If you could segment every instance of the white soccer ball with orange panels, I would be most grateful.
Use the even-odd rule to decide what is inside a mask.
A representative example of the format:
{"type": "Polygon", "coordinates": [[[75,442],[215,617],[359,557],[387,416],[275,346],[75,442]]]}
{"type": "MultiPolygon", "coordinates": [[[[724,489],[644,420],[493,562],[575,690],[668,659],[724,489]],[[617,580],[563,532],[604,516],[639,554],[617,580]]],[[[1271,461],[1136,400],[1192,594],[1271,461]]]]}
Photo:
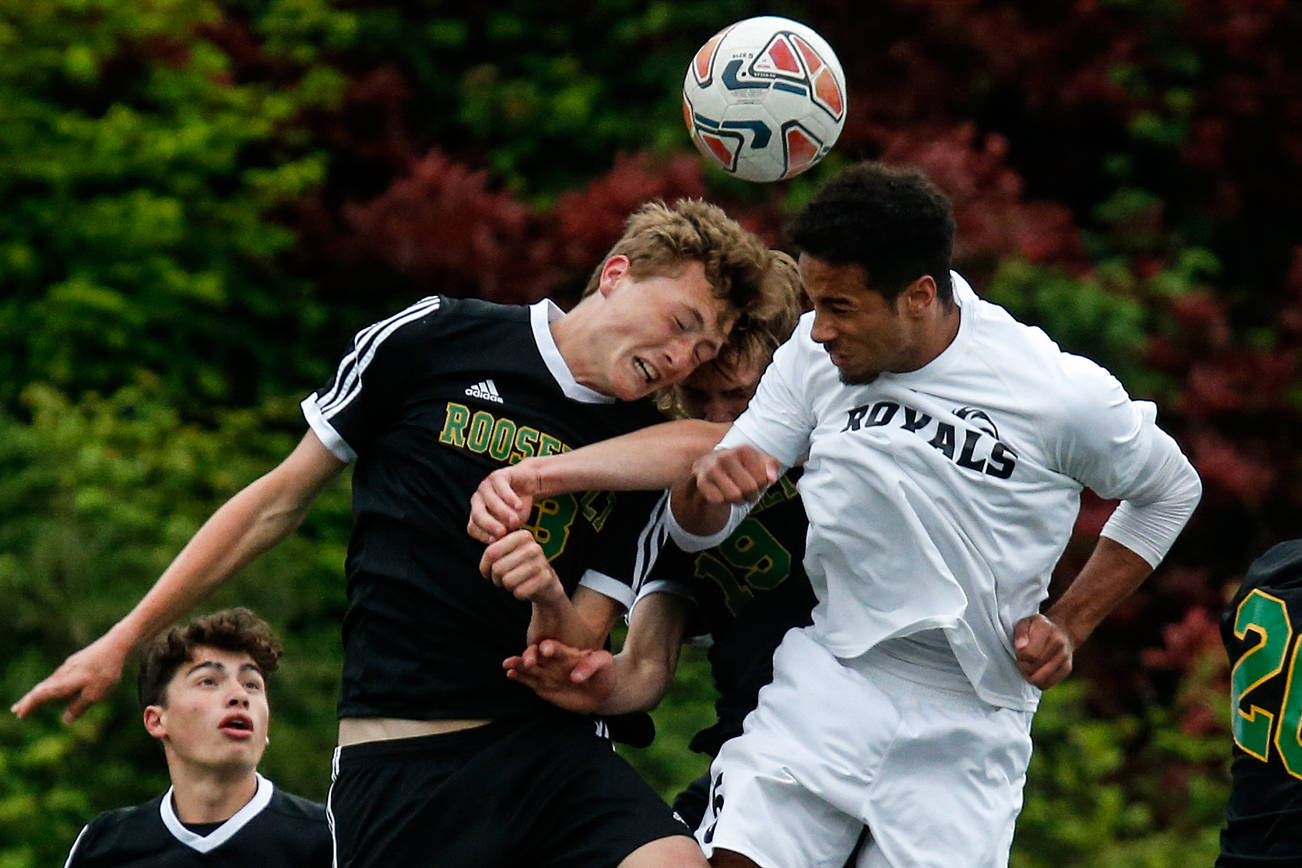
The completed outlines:
{"type": "Polygon", "coordinates": [[[745,180],[767,182],[789,178],[809,168],[827,154],[842,130],[846,114],[846,86],[841,65],[828,43],[811,27],[774,15],[741,20],[720,31],[698,50],[687,70],[683,93],[684,118],[695,145],[711,162],[745,180]]]}

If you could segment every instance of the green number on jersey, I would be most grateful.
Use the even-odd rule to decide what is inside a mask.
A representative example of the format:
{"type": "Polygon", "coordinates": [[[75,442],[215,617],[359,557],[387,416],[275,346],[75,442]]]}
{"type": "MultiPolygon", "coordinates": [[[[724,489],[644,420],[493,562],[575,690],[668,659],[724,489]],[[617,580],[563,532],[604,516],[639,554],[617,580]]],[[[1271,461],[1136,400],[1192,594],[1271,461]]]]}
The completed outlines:
{"type": "Polygon", "coordinates": [[[1249,632],[1257,634],[1260,640],[1237,661],[1231,673],[1232,709],[1232,728],[1235,743],[1247,753],[1264,762],[1268,760],[1271,732],[1275,728],[1274,744],[1287,770],[1302,779],[1302,690],[1295,689],[1300,644],[1294,647],[1280,710],[1269,710],[1252,704],[1245,713],[1240,706],[1246,695],[1283,671],[1294,632],[1285,602],[1256,588],[1241,603],[1236,613],[1234,635],[1242,641],[1249,632]],[[1277,717],[1281,720],[1277,729],[1274,724],[1277,717]]]}
{"type": "Polygon", "coordinates": [[[704,552],[697,557],[694,571],[697,578],[711,578],[723,591],[727,607],[735,616],[756,591],[770,590],[778,586],[790,575],[791,553],[776,540],[763,524],[753,518],[746,518],[729,537],[714,550],[720,558],[704,552]]]}
{"type": "Polygon", "coordinates": [[[542,549],[549,563],[563,552],[573,523],[578,512],[578,504],[574,496],[567,494],[541,500],[536,503],[535,508],[537,518],[534,523],[524,525],[532,534],[542,549]]]}

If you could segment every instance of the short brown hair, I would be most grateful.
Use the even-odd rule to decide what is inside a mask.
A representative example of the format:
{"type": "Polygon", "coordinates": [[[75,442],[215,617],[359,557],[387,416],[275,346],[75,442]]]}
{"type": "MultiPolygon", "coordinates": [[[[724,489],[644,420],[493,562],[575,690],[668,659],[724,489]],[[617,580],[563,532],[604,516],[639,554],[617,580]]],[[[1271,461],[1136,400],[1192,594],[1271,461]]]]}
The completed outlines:
{"type": "Polygon", "coordinates": [[[716,298],[724,301],[732,314],[741,318],[750,317],[767,318],[781,305],[781,300],[773,298],[764,280],[772,256],[759,237],[744,228],[717,206],[698,199],[679,199],[671,207],[658,200],[645,204],[628,218],[624,233],[593,272],[584,291],[586,297],[597,290],[604,263],[617,254],[627,256],[630,262],[629,273],[637,279],[666,275],[674,276],[692,262],[700,262],[716,298]]]}
{"type": "MultiPolygon", "coordinates": [[[[764,277],[764,293],[773,306],[769,315],[762,318],[742,315],[718,355],[708,363],[724,371],[736,371],[755,365],[766,367],[775,350],[790,337],[800,316],[804,291],[796,261],[785,252],[774,250],[770,252],[770,262],[764,277]]],[[[660,411],[675,416],[685,416],[681,382],[660,391],[655,398],[660,411]]]]}
{"type": "Polygon", "coordinates": [[[154,639],[147,647],[140,668],[137,685],[138,697],[142,709],[152,705],[166,705],[166,688],[178,669],[191,659],[194,649],[201,647],[217,648],[224,651],[248,653],[264,676],[276,670],[283,650],[270,626],[249,609],[239,607],[219,611],[197,618],[184,627],[174,626],[154,639]]]}

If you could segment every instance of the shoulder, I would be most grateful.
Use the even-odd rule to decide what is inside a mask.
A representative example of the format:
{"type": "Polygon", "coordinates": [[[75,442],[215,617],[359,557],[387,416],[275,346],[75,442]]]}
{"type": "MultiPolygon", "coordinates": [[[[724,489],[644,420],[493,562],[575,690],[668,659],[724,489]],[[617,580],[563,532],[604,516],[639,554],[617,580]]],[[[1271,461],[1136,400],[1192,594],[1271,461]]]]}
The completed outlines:
{"type": "Polygon", "coordinates": [[[1302,595],[1302,538],[1279,543],[1271,548],[1252,563],[1247,571],[1239,597],[1255,589],[1302,595]]]}
{"type": "Polygon", "coordinates": [[[1022,400],[1039,403],[1038,413],[1070,421],[1129,403],[1129,397],[1119,380],[1107,369],[1092,359],[1064,350],[1040,328],[1017,321],[1002,308],[989,302],[978,301],[971,311],[976,318],[973,350],[976,357],[1022,400]]]}
{"type": "Polygon", "coordinates": [[[505,305],[474,299],[457,299],[439,295],[422,299],[384,320],[373,325],[362,333],[375,332],[377,337],[396,336],[400,341],[435,337],[442,338],[461,333],[499,326],[510,328],[529,327],[529,308],[517,305],[505,305]]]}
{"type": "Polygon", "coordinates": [[[106,811],[98,815],[87,824],[74,843],[70,855],[75,857],[71,864],[79,864],[85,861],[122,852],[124,847],[131,849],[146,847],[165,830],[162,823],[159,810],[161,796],[145,803],[106,811]]]}
{"type": "Polygon", "coordinates": [[[320,824],[325,827],[327,821],[324,805],[277,788],[274,793],[267,807],[267,811],[282,819],[298,821],[308,824],[320,824]]]}

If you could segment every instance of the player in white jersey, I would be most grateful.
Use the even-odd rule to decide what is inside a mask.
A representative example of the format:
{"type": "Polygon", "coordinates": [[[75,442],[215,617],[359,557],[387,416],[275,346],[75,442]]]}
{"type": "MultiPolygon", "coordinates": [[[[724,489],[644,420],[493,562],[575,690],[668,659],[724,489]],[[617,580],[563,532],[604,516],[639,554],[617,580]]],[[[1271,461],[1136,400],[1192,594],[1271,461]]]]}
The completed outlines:
{"type": "MultiPolygon", "coordinates": [[[[801,273],[813,307],[765,373],[756,397],[717,447],[673,487],[671,531],[682,547],[699,549],[715,544],[739,524],[752,500],[788,466],[805,462],[799,488],[811,523],[805,565],[818,600],[810,627],[787,634],[774,659],[775,675],[740,737],[725,744],[712,769],[711,809],[696,835],[715,866],[839,866],[866,825],[872,838],[859,866],[1006,865],[1030,752],[1030,723],[1040,692],[1070,674],[1073,652],[1113,607],[1138,586],[1165,554],[1202,492],[1196,474],[1173,440],[1156,426],[1152,403],[1132,401],[1113,376],[1089,360],[1062,352],[1046,335],[980,299],[949,267],[955,227],[947,200],[922,173],[866,163],[849,169],[821,191],[795,222],[801,273]],[[1120,502],[1088,563],[1058,600],[1040,613],[1052,570],[1071,535],[1083,486],[1120,502]]],[[[607,468],[627,486],[663,484],[643,432],[635,450],[593,455],[585,476],[607,468]]],[[[490,504],[482,489],[473,519],[518,513],[512,492],[490,504]]]]}

